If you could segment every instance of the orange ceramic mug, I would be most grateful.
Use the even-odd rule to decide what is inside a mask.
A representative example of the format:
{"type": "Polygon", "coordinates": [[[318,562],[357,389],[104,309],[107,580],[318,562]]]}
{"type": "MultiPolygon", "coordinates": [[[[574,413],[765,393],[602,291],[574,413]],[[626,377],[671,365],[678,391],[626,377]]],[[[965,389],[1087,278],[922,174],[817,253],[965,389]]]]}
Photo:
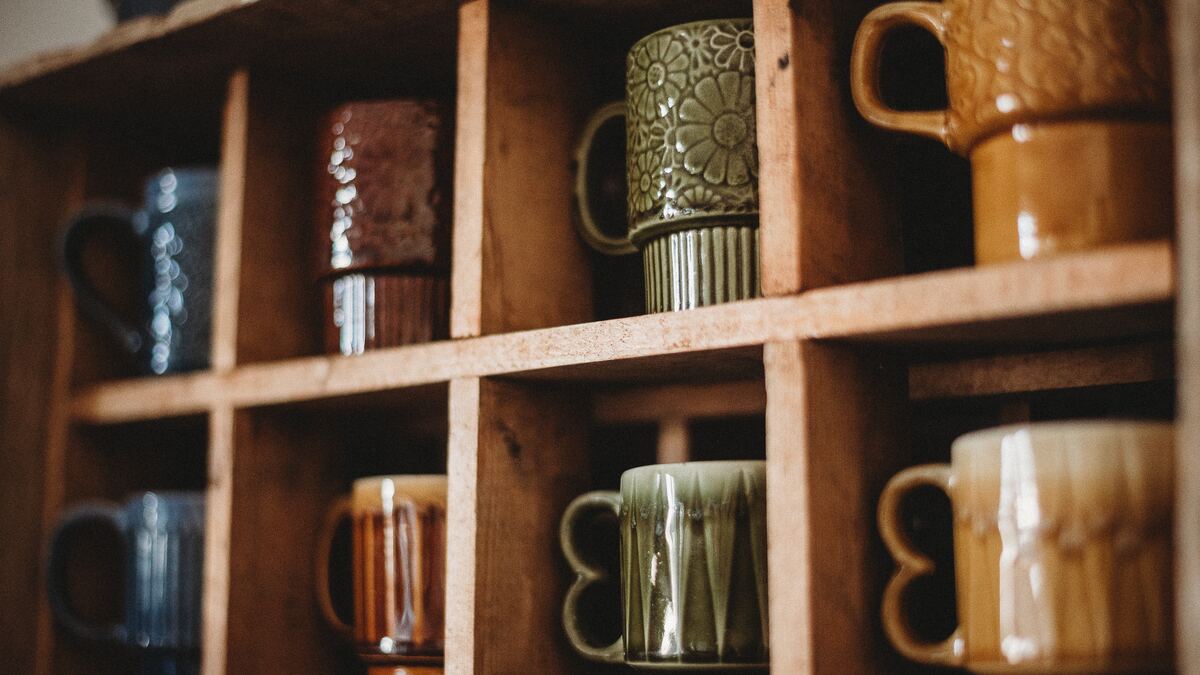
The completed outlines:
{"type": "Polygon", "coordinates": [[[359,658],[368,665],[368,675],[438,675],[442,673],[445,601],[446,475],[393,475],[368,477],[355,481],[350,499],[340,499],[331,507],[318,540],[317,571],[317,601],[328,624],[353,643],[359,658]],[[354,619],[349,625],[334,610],[328,584],[331,548],[337,524],[348,519],[352,525],[354,619]]]}
{"type": "Polygon", "coordinates": [[[1173,224],[1169,70],[1164,10],[1162,0],[946,0],[942,2],[894,2],[868,13],[859,29],[853,50],[851,82],[855,102],[864,117],[878,126],[937,139],[972,161],[976,260],[980,263],[1032,258],[1113,243],[1170,236],[1173,224]],[[936,111],[897,111],[883,101],[879,86],[882,49],[888,33],[905,24],[932,32],[945,48],[948,109],[936,111]]]}

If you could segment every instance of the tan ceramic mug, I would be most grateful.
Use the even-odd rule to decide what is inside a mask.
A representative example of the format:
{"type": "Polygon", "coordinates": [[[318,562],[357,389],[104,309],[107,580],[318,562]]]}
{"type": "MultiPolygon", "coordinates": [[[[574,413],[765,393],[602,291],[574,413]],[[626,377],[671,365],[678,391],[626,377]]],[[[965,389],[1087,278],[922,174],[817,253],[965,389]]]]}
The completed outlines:
{"type": "Polygon", "coordinates": [[[979,672],[1113,672],[1157,670],[1170,667],[1172,638],[1171,532],[1173,471],[1173,426],[1167,423],[1124,421],[1078,421],[1015,425],[969,433],[953,442],[952,463],[913,467],[894,476],[881,495],[878,517],[881,534],[898,567],[883,596],[882,617],[887,637],[904,656],[923,663],[963,667],[979,672]],[[935,486],[949,494],[954,516],[954,551],[959,625],[947,640],[931,644],[915,636],[907,621],[903,603],[920,601],[907,592],[912,581],[935,572],[932,561],[912,547],[900,520],[900,507],[904,496],[918,486],[935,486]]]}
{"type": "Polygon", "coordinates": [[[1170,236],[1173,226],[1169,67],[1163,1],[1159,0],[948,0],[941,2],[896,2],[876,8],[862,21],[853,49],[851,83],[855,102],[865,118],[883,128],[929,137],[970,158],[973,175],[976,261],[982,263],[1031,258],[1120,242],[1170,236]],[[931,31],[945,47],[948,109],[937,111],[898,111],[885,104],[880,93],[880,64],[884,42],[890,31],[908,24],[931,31]]]}
{"type": "Polygon", "coordinates": [[[328,624],[353,643],[360,659],[368,664],[368,675],[440,675],[443,671],[447,478],[443,475],[394,475],[367,477],[355,481],[350,499],[339,499],[330,509],[317,545],[317,601],[328,624]],[[352,522],[354,619],[349,625],[335,612],[329,589],[329,564],[334,533],[342,519],[352,522]]]}

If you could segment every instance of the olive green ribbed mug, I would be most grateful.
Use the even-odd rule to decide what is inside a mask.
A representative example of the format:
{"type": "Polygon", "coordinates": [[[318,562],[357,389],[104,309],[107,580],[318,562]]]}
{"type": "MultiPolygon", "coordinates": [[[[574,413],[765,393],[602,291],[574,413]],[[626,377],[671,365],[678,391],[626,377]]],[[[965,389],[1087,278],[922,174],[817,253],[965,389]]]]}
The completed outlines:
{"type": "Polygon", "coordinates": [[[626,663],[634,667],[664,669],[720,669],[765,668],[768,663],[768,629],[765,461],[717,461],[643,466],[623,472],[620,492],[594,491],[575,499],[564,512],[560,533],[563,552],[577,577],[564,599],[563,624],[570,642],[581,655],[597,661],[626,663]],[[622,636],[608,646],[592,646],[585,637],[578,602],[585,589],[607,579],[607,572],[588,563],[576,548],[577,528],[584,515],[609,509],[619,516],[622,636]]]}
{"type": "Polygon", "coordinates": [[[583,238],[597,250],[611,254],[643,252],[647,308],[651,312],[679,310],[758,296],[758,167],[755,114],[754,32],[751,18],[691,22],[660,30],[639,40],[627,54],[626,101],[607,104],[595,113],[584,128],[576,154],[577,168],[575,193],[577,221],[583,238]],[[608,136],[603,130],[625,118],[626,153],[627,223],[604,223],[602,198],[602,152],[597,141],[608,136]]]}

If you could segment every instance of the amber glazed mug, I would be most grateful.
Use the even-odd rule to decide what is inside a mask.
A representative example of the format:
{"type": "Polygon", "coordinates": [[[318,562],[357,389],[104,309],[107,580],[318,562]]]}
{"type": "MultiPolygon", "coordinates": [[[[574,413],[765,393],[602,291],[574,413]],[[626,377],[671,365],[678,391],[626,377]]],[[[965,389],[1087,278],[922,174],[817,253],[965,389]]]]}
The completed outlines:
{"type": "Polygon", "coordinates": [[[973,175],[976,262],[984,263],[1033,258],[1127,241],[1168,237],[1174,229],[1169,69],[1164,9],[1161,0],[947,0],[943,2],[896,2],[876,8],[861,23],[853,49],[851,81],[854,100],[864,117],[880,127],[929,137],[970,158],[973,175]],[[908,24],[931,31],[946,48],[947,111],[897,111],[884,104],[879,88],[881,52],[888,32],[908,24]]]}
{"type": "Polygon", "coordinates": [[[440,339],[448,333],[448,281],[451,207],[452,122],[447,106],[437,101],[402,99],[345,103],[328,113],[322,123],[315,218],[318,246],[317,272],[324,289],[325,350],[351,356],[372,349],[440,339]]]}
{"type": "Polygon", "coordinates": [[[642,250],[648,312],[672,311],[756,297],[760,294],[758,272],[758,159],[756,142],[754,36],[751,18],[691,22],[660,30],[637,41],[627,55],[626,101],[608,104],[595,113],[585,127],[576,154],[577,167],[575,197],[577,222],[584,240],[602,253],[621,254],[642,250]],[[626,222],[606,223],[602,182],[611,148],[599,148],[596,140],[608,138],[604,128],[625,118],[626,222]]]}
{"type": "Polygon", "coordinates": [[[715,461],[643,466],[623,472],[620,492],[594,491],[576,498],[563,514],[560,535],[563,553],[577,576],[564,601],[563,624],[572,645],[584,658],[654,669],[757,669],[768,667],[768,632],[765,461],[715,461]],[[576,546],[577,529],[586,513],[611,509],[619,518],[622,637],[607,647],[591,645],[584,634],[579,607],[580,596],[590,587],[607,579],[607,573],[588,562],[576,546]]]}
{"type": "Polygon", "coordinates": [[[317,562],[317,599],[328,625],[352,641],[360,658],[368,664],[370,675],[433,675],[442,673],[444,638],[446,515],[447,484],[445,475],[397,475],[362,478],[354,482],[351,498],[338,500],[331,508],[319,539],[317,562]],[[338,524],[345,519],[351,520],[353,547],[353,593],[354,619],[351,625],[343,621],[334,609],[328,583],[332,543],[338,524]]]}
{"type": "Polygon", "coordinates": [[[952,446],[952,463],[914,467],[897,474],[887,485],[880,500],[878,518],[883,539],[897,564],[897,571],[884,592],[882,614],[886,634],[903,656],[928,664],[964,667],[977,672],[1120,672],[1170,669],[1172,642],[1172,572],[1173,426],[1167,423],[1123,421],[1074,421],[1015,425],[974,432],[958,438],[952,446]],[[959,626],[943,643],[923,643],[909,628],[902,603],[912,581],[934,573],[933,563],[909,543],[899,518],[902,498],[919,485],[943,489],[951,499],[959,626]]]}

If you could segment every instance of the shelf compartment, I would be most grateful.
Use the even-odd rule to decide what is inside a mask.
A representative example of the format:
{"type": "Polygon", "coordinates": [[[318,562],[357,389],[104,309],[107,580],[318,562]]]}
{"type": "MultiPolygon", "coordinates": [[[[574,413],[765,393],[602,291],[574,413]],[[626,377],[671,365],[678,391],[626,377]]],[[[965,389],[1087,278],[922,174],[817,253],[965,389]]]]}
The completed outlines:
{"type": "Polygon", "coordinates": [[[738,380],[761,373],[761,344],[806,339],[849,341],[886,345],[914,351],[953,348],[966,352],[1051,344],[1072,345],[1169,334],[1174,286],[1173,252],[1168,243],[1151,243],[1073,255],[1044,261],[959,269],[829,288],[789,297],[760,299],[682,312],[651,315],[389,349],[352,358],[311,357],[238,367],[227,373],[105,383],[79,390],[71,408],[78,420],[105,423],[196,411],[220,402],[243,407],[330,398],[432,384],[457,378],[504,375],[532,379],[667,383],[681,379],[738,380]]]}

